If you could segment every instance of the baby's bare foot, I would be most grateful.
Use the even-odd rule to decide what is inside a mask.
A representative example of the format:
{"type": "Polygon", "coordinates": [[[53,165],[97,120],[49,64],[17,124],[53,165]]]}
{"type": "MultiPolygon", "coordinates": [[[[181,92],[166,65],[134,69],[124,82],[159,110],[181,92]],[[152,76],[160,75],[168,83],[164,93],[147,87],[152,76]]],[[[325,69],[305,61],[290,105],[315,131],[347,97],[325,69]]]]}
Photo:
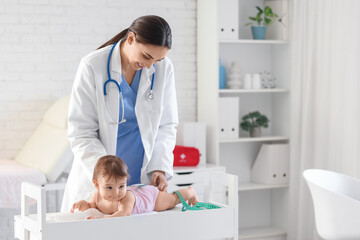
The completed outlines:
{"type": "Polygon", "coordinates": [[[188,203],[190,206],[194,206],[198,201],[197,196],[195,191],[192,187],[188,187],[189,195],[188,203]]]}

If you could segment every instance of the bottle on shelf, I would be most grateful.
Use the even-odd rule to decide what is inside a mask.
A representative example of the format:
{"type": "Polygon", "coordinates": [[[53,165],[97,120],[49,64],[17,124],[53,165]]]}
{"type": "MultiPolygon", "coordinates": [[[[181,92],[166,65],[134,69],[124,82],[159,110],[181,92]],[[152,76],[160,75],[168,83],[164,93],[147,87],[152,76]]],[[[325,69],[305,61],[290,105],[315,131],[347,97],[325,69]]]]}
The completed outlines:
{"type": "Polygon", "coordinates": [[[255,89],[261,89],[262,87],[262,80],[261,82],[260,74],[253,74],[252,83],[252,88],[255,89]]]}
{"type": "Polygon", "coordinates": [[[251,89],[252,87],[252,83],[251,74],[246,74],[244,75],[243,88],[246,89],[251,89]]]}
{"type": "Polygon", "coordinates": [[[224,89],[226,85],[226,71],[224,66],[222,65],[221,60],[220,58],[219,61],[219,89],[224,89]]]}

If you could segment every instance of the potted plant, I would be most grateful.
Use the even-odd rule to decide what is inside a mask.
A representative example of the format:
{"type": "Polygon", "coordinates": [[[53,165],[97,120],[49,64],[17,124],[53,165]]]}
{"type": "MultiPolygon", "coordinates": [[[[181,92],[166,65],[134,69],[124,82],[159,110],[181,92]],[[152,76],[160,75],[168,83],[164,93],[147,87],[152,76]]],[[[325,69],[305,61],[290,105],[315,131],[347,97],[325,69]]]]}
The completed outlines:
{"type": "Polygon", "coordinates": [[[243,116],[242,121],[240,124],[241,129],[243,129],[245,131],[249,131],[251,137],[260,137],[261,135],[261,127],[267,128],[268,126],[269,120],[266,116],[262,114],[258,111],[254,111],[256,112],[251,112],[243,116]]]}
{"type": "Polygon", "coordinates": [[[278,15],[272,11],[272,9],[268,6],[267,6],[263,9],[262,9],[258,6],[256,6],[256,7],[258,11],[257,15],[254,17],[250,17],[248,18],[254,22],[247,23],[246,26],[251,25],[252,34],[254,39],[265,39],[267,26],[271,24],[273,20],[277,19],[278,15]]]}

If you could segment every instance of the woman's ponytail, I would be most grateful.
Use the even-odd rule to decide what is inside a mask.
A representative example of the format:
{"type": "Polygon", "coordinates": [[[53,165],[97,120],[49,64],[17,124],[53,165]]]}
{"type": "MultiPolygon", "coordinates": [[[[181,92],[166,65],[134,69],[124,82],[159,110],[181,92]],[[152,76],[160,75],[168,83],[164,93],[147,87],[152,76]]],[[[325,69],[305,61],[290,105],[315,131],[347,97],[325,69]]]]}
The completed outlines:
{"type": "Polygon", "coordinates": [[[96,49],[100,49],[109,45],[112,45],[120,41],[121,41],[127,37],[128,32],[129,28],[128,28],[126,29],[125,29],[115,36],[99,47],[96,49]]]}

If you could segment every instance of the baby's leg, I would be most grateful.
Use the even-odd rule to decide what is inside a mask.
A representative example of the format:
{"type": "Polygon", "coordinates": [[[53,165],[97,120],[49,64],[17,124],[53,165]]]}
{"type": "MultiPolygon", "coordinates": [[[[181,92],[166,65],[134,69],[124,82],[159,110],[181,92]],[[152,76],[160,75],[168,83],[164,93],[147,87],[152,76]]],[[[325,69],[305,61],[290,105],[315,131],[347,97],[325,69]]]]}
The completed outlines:
{"type": "MultiPolygon", "coordinates": [[[[178,204],[180,203],[180,199],[178,197],[175,193],[169,193],[160,191],[156,200],[155,207],[155,211],[162,211],[173,208],[174,207],[178,204]]],[[[183,195],[184,200],[188,202],[189,205],[194,205],[198,202],[196,194],[193,188],[191,187],[187,187],[189,188],[177,190],[181,193],[182,197],[183,195]]]]}

